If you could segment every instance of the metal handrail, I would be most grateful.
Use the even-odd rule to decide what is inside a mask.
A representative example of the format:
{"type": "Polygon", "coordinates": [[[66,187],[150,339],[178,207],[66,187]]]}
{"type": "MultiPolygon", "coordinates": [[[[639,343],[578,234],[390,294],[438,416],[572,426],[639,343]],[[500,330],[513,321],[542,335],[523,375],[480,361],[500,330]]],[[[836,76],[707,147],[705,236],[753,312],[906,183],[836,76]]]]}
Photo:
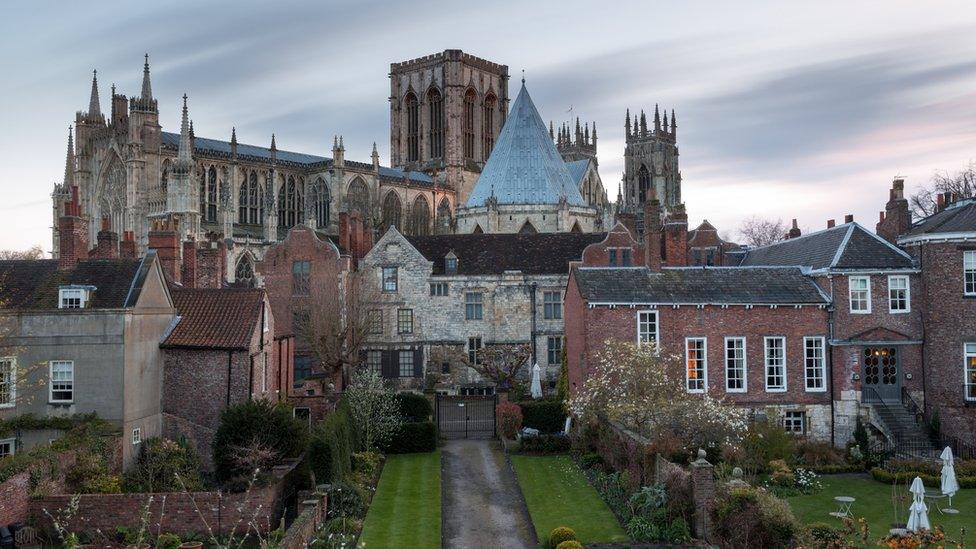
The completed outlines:
{"type": "MultiPolygon", "coordinates": [[[[880,395],[874,387],[866,386],[862,385],[862,391],[866,390],[871,392],[876,400],[876,402],[871,402],[872,405],[880,403],[884,410],[891,414],[893,413],[888,407],[884,400],[880,396],[880,395]]],[[[884,418],[878,418],[884,423],[888,430],[891,433],[895,443],[899,442],[898,437],[895,433],[891,425],[888,425],[884,418]]]]}
{"type": "Polygon", "coordinates": [[[928,432],[928,426],[923,424],[925,420],[925,415],[923,410],[921,407],[910,394],[906,387],[902,386],[901,389],[902,404],[914,415],[916,424],[922,424],[926,428],[926,432],[928,432]]]}

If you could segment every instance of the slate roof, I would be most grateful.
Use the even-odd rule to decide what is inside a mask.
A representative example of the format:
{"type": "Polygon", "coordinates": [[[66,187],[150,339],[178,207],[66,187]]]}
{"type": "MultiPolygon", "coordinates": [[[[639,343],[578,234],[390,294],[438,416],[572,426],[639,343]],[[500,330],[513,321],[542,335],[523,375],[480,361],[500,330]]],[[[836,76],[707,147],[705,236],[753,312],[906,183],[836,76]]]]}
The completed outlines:
{"type": "Polygon", "coordinates": [[[433,275],[444,275],[444,258],[452,250],[458,258],[458,275],[496,275],[508,271],[520,271],[525,274],[568,274],[568,262],[581,260],[583,251],[587,245],[600,242],[606,237],[606,233],[538,233],[534,234],[469,234],[405,237],[427,260],[433,261],[433,275]]]}
{"type": "MultiPolygon", "coordinates": [[[[276,154],[278,162],[293,164],[305,167],[310,167],[317,164],[332,165],[333,159],[328,157],[288,151],[278,150],[276,154]]],[[[231,153],[231,144],[227,141],[198,137],[194,137],[194,152],[202,152],[230,157],[231,153]]],[[[432,179],[427,174],[420,172],[405,172],[399,169],[381,166],[379,170],[380,176],[395,179],[404,179],[408,173],[411,182],[423,184],[432,184],[432,179]]],[[[250,158],[260,161],[271,162],[271,153],[269,148],[238,143],[238,156],[242,158],[250,158]]],[[[162,132],[162,144],[167,148],[178,149],[180,138],[180,133],[162,132]]],[[[347,161],[347,164],[353,164],[371,169],[373,165],[347,161]]]]}
{"type": "Polygon", "coordinates": [[[644,267],[626,268],[602,268],[582,267],[575,270],[575,277],[582,296],[591,303],[700,304],[828,304],[829,302],[811,279],[796,268],[755,268],[717,267],[665,268],[656,273],[644,267]]]}
{"type": "Polygon", "coordinates": [[[171,294],[178,313],[178,322],[160,346],[167,348],[184,348],[242,350],[249,350],[254,331],[261,317],[264,300],[264,293],[263,289],[237,288],[211,289],[194,289],[171,287],[171,294]]]}
{"type": "Polygon", "coordinates": [[[522,87],[493,149],[466,204],[467,207],[481,207],[490,197],[495,197],[499,204],[557,204],[563,196],[570,205],[585,205],[577,186],[530,97],[523,82],[522,87]]]}
{"type": "Polygon", "coordinates": [[[588,159],[582,159],[580,160],[566,162],[566,166],[575,185],[579,188],[586,173],[588,167],[591,161],[588,159]]]}
{"type": "MultiPolygon", "coordinates": [[[[151,260],[124,259],[80,261],[73,269],[62,271],[58,269],[58,260],[54,259],[36,260],[14,260],[0,261],[0,308],[29,310],[58,309],[59,288],[66,285],[95,286],[88,309],[106,309],[132,307],[137,300],[151,260]]],[[[156,257],[153,253],[146,258],[156,257]]]]}
{"type": "Polygon", "coordinates": [[[966,232],[976,232],[976,198],[955,202],[944,210],[917,222],[902,238],[906,238],[916,236],[966,232]]]}
{"type": "Polygon", "coordinates": [[[856,223],[848,223],[766,246],[747,250],[739,266],[793,266],[810,268],[814,270],[831,269],[907,269],[913,267],[913,261],[908,255],[856,223]]]}

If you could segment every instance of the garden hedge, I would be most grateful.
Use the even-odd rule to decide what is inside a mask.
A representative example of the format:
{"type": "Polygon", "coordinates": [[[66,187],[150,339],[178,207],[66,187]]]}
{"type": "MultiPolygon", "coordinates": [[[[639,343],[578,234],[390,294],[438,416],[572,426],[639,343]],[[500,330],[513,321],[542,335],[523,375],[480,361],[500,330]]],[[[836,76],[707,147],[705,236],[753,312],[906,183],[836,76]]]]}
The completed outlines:
{"type": "Polygon", "coordinates": [[[523,419],[522,426],[537,429],[544,434],[550,434],[559,433],[563,431],[565,425],[566,413],[563,403],[555,400],[549,400],[531,401],[526,401],[516,402],[521,407],[523,419]]]}
{"type": "Polygon", "coordinates": [[[384,453],[396,454],[426,452],[434,451],[437,446],[437,432],[435,424],[430,421],[403,423],[383,449],[384,453]]]}
{"type": "Polygon", "coordinates": [[[346,408],[339,406],[336,411],[330,414],[313,429],[307,450],[307,458],[309,466],[315,477],[317,483],[333,483],[345,480],[351,471],[352,455],[355,450],[352,422],[346,408]]]}
{"type": "MultiPolygon", "coordinates": [[[[902,484],[910,483],[915,477],[920,477],[925,486],[932,488],[939,488],[941,485],[941,476],[934,475],[921,471],[907,471],[891,472],[885,469],[878,467],[871,469],[871,475],[876,480],[888,484],[895,482],[902,484]]],[[[957,476],[958,485],[963,489],[972,488],[976,488],[976,476],[957,476]]]]}
{"type": "Polygon", "coordinates": [[[215,474],[218,480],[225,481],[239,477],[248,477],[254,472],[246,470],[240,463],[239,456],[240,448],[255,444],[274,449],[281,459],[298,457],[306,447],[306,425],[294,417],[291,407],[272,403],[263,399],[258,399],[226,408],[221,413],[220,422],[212,443],[215,474]]]}
{"type": "Polygon", "coordinates": [[[405,421],[412,422],[424,422],[430,420],[433,410],[429,399],[425,396],[421,394],[410,392],[404,392],[397,394],[400,415],[405,421]]]}
{"type": "Polygon", "coordinates": [[[539,453],[543,454],[556,453],[565,453],[569,451],[571,446],[571,442],[569,438],[563,435],[556,435],[550,434],[533,437],[524,437],[520,439],[519,452],[526,453],[539,453]]]}

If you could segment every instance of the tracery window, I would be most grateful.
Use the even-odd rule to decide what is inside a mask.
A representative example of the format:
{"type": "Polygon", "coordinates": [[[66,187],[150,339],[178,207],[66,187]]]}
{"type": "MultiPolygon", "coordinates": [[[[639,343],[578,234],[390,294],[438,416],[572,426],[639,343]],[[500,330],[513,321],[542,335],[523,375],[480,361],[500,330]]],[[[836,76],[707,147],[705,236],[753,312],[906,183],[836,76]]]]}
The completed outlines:
{"type": "Polygon", "coordinates": [[[330,222],[330,194],[326,183],[321,179],[317,179],[311,189],[311,198],[317,228],[325,228],[329,226],[330,222]]]}
{"type": "Polygon", "coordinates": [[[217,172],[215,167],[211,166],[202,179],[200,183],[199,204],[202,220],[206,222],[216,222],[217,218],[217,198],[218,194],[217,189],[217,172]]]}
{"type": "Polygon", "coordinates": [[[239,286],[246,287],[254,287],[254,275],[253,266],[248,255],[243,255],[238,262],[235,269],[235,281],[239,286]]]}
{"type": "Polygon", "coordinates": [[[413,235],[423,236],[430,234],[430,208],[426,199],[423,195],[419,195],[415,200],[413,207],[410,232],[413,235]]]}
{"type": "Polygon", "coordinates": [[[303,194],[300,180],[297,184],[294,176],[288,176],[287,180],[281,186],[279,190],[278,203],[278,221],[279,227],[286,228],[290,228],[303,222],[303,194]]]}
{"type": "Polygon", "coordinates": [[[485,99],[483,106],[482,129],[483,127],[482,148],[482,152],[483,160],[487,161],[494,145],[495,134],[494,127],[494,113],[496,105],[496,99],[493,94],[489,94],[485,99]]]}
{"type": "Polygon", "coordinates": [[[651,180],[649,172],[645,165],[642,165],[638,171],[638,201],[641,205],[647,200],[651,184],[651,180]]]}
{"type": "Polygon", "coordinates": [[[391,226],[396,226],[399,230],[403,229],[401,222],[401,203],[399,198],[395,191],[390,191],[386,196],[383,202],[382,215],[382,229],[384,233],[391,226]]]}
{"type": "Polygon", "coordinates": [[[109,170],[102,187],[99,199],[100,214],[102,218],[109,218],[112,231],[121,234],[125,228],[124,218],[127,199],[126,171],[122,164],[116,161],[109,170]]]}
{"type": "Polygon", "coordinates": [[[363,215],[364,219],[368,217],[369,209],[369,195],[365,184],[362,179],[356,179],[351,183],[347,192],[347,202],[349,211],[357,210],[363,215]]]}
{"type": "Polygon", "coordinates": [[[437,227],[443,232],[450,232],[450,229],[452,221],[451,207],[448,199],[445,196],[441,201],[437,209],[437,227]]]}
{"type": "Polygon", "coordinates": [[[407,162],[413,162],[419,160],[419,105],[416,97],[413,93],[409,93],[405,99],[407,127],[407,162]]]}
{"type": "Polygon", "coordinates": [[[242,224],[250,224],[259,225],[263,224],[263,210],[262,187],[258,182],[257,173],[252,171],[246,179],[241,183],[238,208],[239,217],[238,221],[242,224]]]}
{"type": "Polygon", "coordinates": [[[431,89],[428,95],[429,116],[430,154],[430,158],[442,158],[444,151],[444,106],[443,99],[439,91],[435,89],[431,89]]]}
{"type": "Polygon", "coordinates": [[[475,112],[476,92],[472,89],[468,89],[465,94],[464,98],[463,119],[463,139],[464,157],[467,159],[474,159],[475,129],[475,112]]]}

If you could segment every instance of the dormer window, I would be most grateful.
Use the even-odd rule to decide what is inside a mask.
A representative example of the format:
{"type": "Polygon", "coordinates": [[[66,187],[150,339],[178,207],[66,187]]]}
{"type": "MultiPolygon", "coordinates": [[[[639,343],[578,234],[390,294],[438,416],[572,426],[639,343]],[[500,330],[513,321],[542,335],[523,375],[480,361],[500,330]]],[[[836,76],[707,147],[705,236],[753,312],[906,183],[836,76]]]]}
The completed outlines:
{"type": "Polygon", "coordinates": [[[445,274],[453,275],[457,273],[458,265],[458,259],[453,251],[448,253],[445,257],[445,274]]]}
{"type": "Polygon", "coordinates": [[[59,303],[58,308],[63,309],[77,309],[86,308],[90,299],[90,295],[91,289],[83,287],[63,287],[59,289],[59,303]]]}

